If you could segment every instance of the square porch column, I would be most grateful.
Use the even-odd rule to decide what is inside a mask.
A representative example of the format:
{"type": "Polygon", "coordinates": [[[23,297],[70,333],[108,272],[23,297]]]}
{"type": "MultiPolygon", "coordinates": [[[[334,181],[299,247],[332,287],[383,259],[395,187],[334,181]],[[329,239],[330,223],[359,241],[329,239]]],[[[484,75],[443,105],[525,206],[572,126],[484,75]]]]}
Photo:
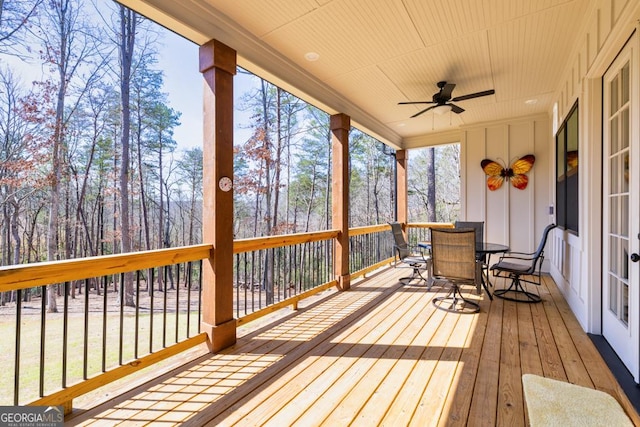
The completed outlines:
{"type": "Polygon", "coordinates": [[[330,125],[332,136],[332,228],[340,231],[335,247],[334,275],[338,281],[338,287],[342,290],[348,290],[350,286],[349,257],[349,145],[350,117],[344,114],[335,114],[330,117],[330,125]]]}
{"type": "Polygon", "coordinates": [[[209,351],[215,352],[232,345],[236,342],[236,321],[233,316],[233,120],[233,77],[236,73],[236,51],[216,40],[211,40],[200,47],[199,53],[200,71],[203,75],[205,84],[204,96],[203,173],[203,242],[213,244],[213,251],[208,260],[203,261],[202,319],[201,328],[208,336],[209,351]]]}
{"type": "Polygon", "coordinates": [[[407,150],[396,150],[396,156],[397,168],[396,166],[397,197],[396,201],[397,205],[397,221],[405,227],[408,220],[408,178],[407,174],[408,154],[407,150]]]}

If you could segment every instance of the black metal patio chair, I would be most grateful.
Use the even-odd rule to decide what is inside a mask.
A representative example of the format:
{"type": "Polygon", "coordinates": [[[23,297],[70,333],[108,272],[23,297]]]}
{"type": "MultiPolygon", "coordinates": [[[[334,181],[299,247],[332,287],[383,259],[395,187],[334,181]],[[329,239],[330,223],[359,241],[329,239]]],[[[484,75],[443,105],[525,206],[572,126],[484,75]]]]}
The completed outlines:
{"type": "Polygon", "coordinates": [[[400,282],[406,285],[411,283],[416,280],[425,284],[430,285],[429,278],[429,273],[431,260],[429,255],[426,255],[419,246],[410,246],[407,241],[403,232],[401,224],[397,222],[389,223],[394,239],[394,251],[397,258],[396,267],[405,267],[413,269],[410,276],[399,278],[400,282]],[[424,272],[428,277],[422,276],[424,272]]]}
{"type": "Polygon", "coordinates": [[[489,267],[495,277],[503,277],[511,280],[510,286],[506,288],[495,290],[494,295],[501,298],[513,301],[520,302],[536,303],[541,301],[542,299],[539,295],[526,290],[522,284],[523,282],[535,285],[540,285],[541,275],[541,269],[544,258],[544,248],[550,231],[558,225],[550,223],[545,229],[536,251],[531,253],[515,252],[508,252],[501,256],[498,262],[489,267]],[[532,276],[531,280],[524,276],[532,276]]]}

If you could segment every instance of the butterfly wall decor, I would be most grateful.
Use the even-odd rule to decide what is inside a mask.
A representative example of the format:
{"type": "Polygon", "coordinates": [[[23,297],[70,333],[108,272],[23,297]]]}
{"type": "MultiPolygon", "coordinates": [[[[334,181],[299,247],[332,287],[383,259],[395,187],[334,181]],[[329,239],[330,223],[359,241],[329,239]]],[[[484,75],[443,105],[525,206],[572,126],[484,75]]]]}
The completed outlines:
{"type": "Polygon", "coordinates": [[[535,161],[535,155],[529,154],[517,159],[508,169],[505,165],[489,159],[482,159],[481,166],[485,174],[488,176],[487,183],[489,190],[494,191],[500,188],[505,180],[511,181],[512,185],[517,189],[524,190],[528,184],[528,176],[524,174],[530,171],[535,161]]]}

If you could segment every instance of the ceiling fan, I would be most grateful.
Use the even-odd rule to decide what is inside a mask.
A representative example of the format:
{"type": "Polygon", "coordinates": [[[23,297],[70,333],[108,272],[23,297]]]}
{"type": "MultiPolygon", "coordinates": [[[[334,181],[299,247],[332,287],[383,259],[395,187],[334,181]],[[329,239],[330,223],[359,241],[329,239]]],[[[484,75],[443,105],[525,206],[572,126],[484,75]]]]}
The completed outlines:
{"type": "Polygon", "coordinates": [[[452,92],[456,85],[445,81],[437,82],[437,85],[440,90],[434,94],[431,101],[414,101],[400,102],[399,105],[418,104],[435,104],[437,105],[430,106],[410,117],[413,118],[418,116],[428,111],[436,109],[440,110],[438,107],[447,106],[441,110],[450,110],[457,114],[459,114],[465,111],[464,109],[452,103],[469,99],[491,95],[495,93],[493,89],[451,98],[452,92]]]}

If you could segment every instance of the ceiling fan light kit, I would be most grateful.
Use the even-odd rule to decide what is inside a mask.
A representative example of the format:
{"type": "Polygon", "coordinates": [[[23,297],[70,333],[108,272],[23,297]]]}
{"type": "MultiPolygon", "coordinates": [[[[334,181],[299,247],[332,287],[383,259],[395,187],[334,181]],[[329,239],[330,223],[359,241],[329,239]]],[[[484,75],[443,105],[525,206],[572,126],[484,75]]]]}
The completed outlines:
{"type": "Polygon", "coordinates": [[[452,111],[458,115],[466,110],[451,102],[456,102],[495,94],[493,89],[483,91],[460,96],[452,98],[451,96],[452,92],[456,85],[445,81],[441,81],[436,84],[440,90],[434,94],[431,101],[414,101],[400,102],[399,105],[420,104],[437,104],[428,107],[411,116],[412,119],[428,111],[432,111],[437,114],[441,115],[449,111],[452,111]]]}
{"type": "Polygon", "coordinates": [[[450,105],[444,104],[446,105],[439,105],[434,107],[433,110],[434,114],[440,115],[444,115],[446,113],[451,111],[452,109],[451,105],[450,105]]]}

